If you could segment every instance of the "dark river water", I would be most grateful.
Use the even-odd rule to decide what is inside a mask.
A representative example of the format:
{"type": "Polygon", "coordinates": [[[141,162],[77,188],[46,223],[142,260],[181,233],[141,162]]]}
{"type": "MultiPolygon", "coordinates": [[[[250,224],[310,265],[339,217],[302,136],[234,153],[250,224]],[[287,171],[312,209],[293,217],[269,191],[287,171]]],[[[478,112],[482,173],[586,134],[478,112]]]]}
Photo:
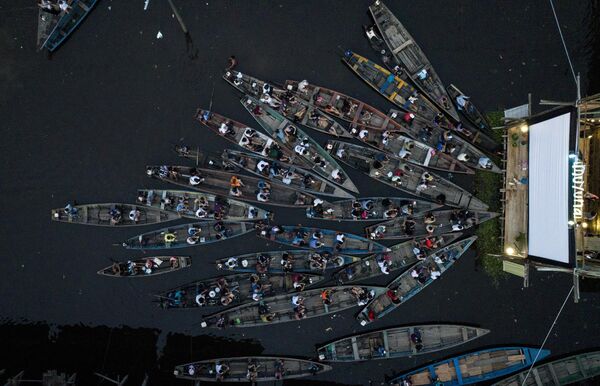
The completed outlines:
{"type": "MultiPolygon", "coordinates": [[[[147,372],[152,385],[186,384],[171,377],[174,364],[193,360],[254,354],[316,357],[314,346],[364,330],[354,320],[355,309],[330,317],[245,330],[203,331],[198,326],[200,313],[158,309],[151,294],[191,281],[217,275],[211,261],[230,255],[280,248],[249,235],[231,241],[180,252],[194,256],[193,268],[156,278],[126,281],[98,276],[95,272],[112,261],[141,255],[112,245],[148,229],[109,229],[51,223],[48,210],[73,202],[133,202],[138,188],[168,187],[145,176],[144,165],[183,162],[170,150],[175,143],[195,144],[206,150],[221,150],[229,144],[199,126],[192,118],[196,108],[212,106],[215,111],[254,126],[254,122],[238,102],[238,94],[220,78],[227,57],[235,54],[241,71],[271,80],[303,79],[351,94],[387,111],[391,106],[350,72],[338,59],[338,46],[376,59],[362,34],[362,25],[370,22],[367,12],[368,1],[176,1],[192,38],[187,43],[166,1],[151,0],[148,11],[143,11],[143,1],[101,1],[73,36],[51,57],[35,50],[37,9],[26,1],[0,1],[0,189],[2,200],[0,228],[2,267],[0,271],[0,367],[10,376],[23,369],[32,378],[51,368],[78,373],[82,385],[107,384],[92,375],[95,370],[111,376],[130,374],[130,384],[139,384],[147,372]],[[165,38],[155,39],[159,30],[165,38]]],[[[537,99],[572,100],[576,93],[548,1],[389,1],[389,5],[410,30],[446,83],[455,83],[485,110],[494,110],[526,103],[529,91],[537,99]]],[[[476,264],[476,249],[472,249],[455,267],[425,291],[372,328],[435,322],[465,323],[490,329],[492,333],[470,344],[432,356],[336,366],[333,371],[297,384],[380,384],[389,376],[453,354],[496,345],[540,345],[573,280],[568,275],[535,273],[527,290],[518,278],[508,277],[495,287],[476,264]]],[[[598,1],[558,1],[556,7],[576,71],[581,72],[584,95],[600,91],[599,79],[592,69],[599,64],[598,1]]],[[[600,305],[598,292],[583,293],[579,305],[569,301],[546,345],[556,356],[600,346],[600,305]]],[[[393,195],[394,191],[347,170],[364,196],[393,195]]],[[[316,224],[305,219],[301,210],[276,210],[276,218],[290,224],[316,224]]],[[[338,228],[359,233],[362,227],[346,224],[338,228]]]]}

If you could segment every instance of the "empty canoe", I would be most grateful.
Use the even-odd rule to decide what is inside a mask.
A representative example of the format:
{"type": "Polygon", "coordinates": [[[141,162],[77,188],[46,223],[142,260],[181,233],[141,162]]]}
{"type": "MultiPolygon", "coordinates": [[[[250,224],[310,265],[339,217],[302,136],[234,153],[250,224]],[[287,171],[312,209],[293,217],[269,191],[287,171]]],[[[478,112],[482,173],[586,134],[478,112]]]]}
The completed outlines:
{"type": "Polygon", "coordinates": [[[218,328],[235,327],[254,327],[286,322],[297,321],[339,312],[354,307],[367,304],[374,298],[385,292],[385,287],[347,286],[340,286],[306,290],[299,294],[285,294],[267,298],[259,302],[250,303],[231,308],[208,316],[203,319],[202,327],[214,327],[218,328]]]}
{"type": "Polygon", "coordinates": [[[249,221],[266,219],[270,218],[272,214],[265,210],[252,205],[223,196],[205,193],[176,190],[138,190],[138,203],[164,210],[176,212],[183,217],[203,220],[249,221]]]}
{"type": "Polygon", "coordinates": [[[219,270],[225,270],[237,272],[258,272],[279,273],[288,272],[321,274],[328,270],[345,266],[360,261],[360,258],[346,255],[333,255],[325,252],[321,253],[312,251],[298,250],[285,250],[281,251],[276,251],[258,252],[235,256],[227,257],[216,261],[216,268],[219,270]]]}
{"type": "Polygon", "coordinates": [[[397,327],[374,331],[341,339],[318,348],[319,360],[334,362],[347,362],[382,359],[410,357],[417,355],[429,354],[459,346],[487,334],[490,330],[460,325],[412,325],[414,326],[397,327]]]}
{"type": "Polygon", "coordinates": [[[455,386],[473,384],[477,384],[527,368],[533,363],[534,358],[541,360],[550,354],[550,350],[542,350],[525,347],[497,347],[466,354],[435,363],[395,378],[389,383],[394,384],[400,384],[406,379],[413,386],[442,384],[446,386],[455,386]]]}
{"type": "Polygon", "coordinates": [[[499,213],[463,210],[445,210],[441,211],[436,211],[417,216],[412,216],[389,220],[370,226],[365,229],[366,233],[369,238],[377,240],[388,239],[403,239],[415,237],[420,237],[428,235],[439,235],[451,232],[462,231],[494,218],[498,216],[499,213]]]}
{"type": "Polygon", "coordinates": [[[386,252],[390,249],[376,242],[357,235],[326,229],[291,226],[284,226],[274,225],[272,228],[264,229],[257,236],[264,238],[286,245],[322,252],[346,254],[365,254],[386,252]]]}
{"type": "Polygon", "coordinates": [[[264,382],[298,378],[316,375],[323,372],[331,370],[330,366],[311,361],[284,357],[264,357],[238,357],[207,360],[176,366],[174,373],[177,378],[201,381],[248,382],[264,382]]]}
{"type": "Polygon", "coordinates": [[[51,209],[51,218],[53,221],[100,226],[113,226],[117,227],[128,226],[137,226],[162,223],[178,219],[180,218],[179,214],[164,210],[137,205],[118,203],[104,203],[100,204],[77,205],[73,206],[69,204],[64,208],[51,209]]]}
{"type": "Polygon", "coordinates": [[[184,224],[146,233],[130,238],[123,243],[123,246],[128,249],[165,249],[180,248],[196,246],[222,241],[254,231],[254,224],[249,222],[236,222],[206,221],[203,222],[184,224]]]}
{"type": "Polygon", "coordinates": [[[97,274],[114,277],[148,277],[173,272],[191,266],[191,257],[185,256],[150,256],[144,258],[131,260],[122,263],[116,262],[111,265],[97,272],[97,274]]]}
{"type": "Polygon", "coordinates": [[[430,284],[440,276],[458,260],[477,238],[476,235],[449,245],[437,251],[418,263],[409,270],[403,273],[393,280],[387,287],[387,292],[377,297],[367,306],[361,311],[357,317],[361,325],[365,325],[386,315],[410,299],[430,284]]]}
{"type": "Polygon", "coordinates": [[[306,287],[314,284],[322,280],[323,276],[303,274],[269,274],[241,273],[213,278],[186,284],[156,295],[163,308],[188,308],[221,307],[232,306],[263,299],[263,298],[285,293],[300,292],[306,287]]]}
{"type": "Polygon", "coordinates": [[[342,284],[368,279],[382,275],[387,275],[398,272],[409,267],[440,249],[450,244],[460,237],[463,233],[453,233],[440,236],[423,237],[397,244],[390,247],[391,251],[384,253],[368,256],[335,272],[331,277],[340,284],[342,284]]]}
{"type": "Polygon", "coordinates": [[[392,197],[367,197],[363,198],[336,201],[336,202],[321,206],[322,210],[316,211],[315,208],[307,208],[306,215],[309,218],[340,221],[366,221],[385,220],[397,217],[401,217],[410,215],[417,216],[441,207],[441,205],[422,200],[415,200],[410,198],[392,197]]]}

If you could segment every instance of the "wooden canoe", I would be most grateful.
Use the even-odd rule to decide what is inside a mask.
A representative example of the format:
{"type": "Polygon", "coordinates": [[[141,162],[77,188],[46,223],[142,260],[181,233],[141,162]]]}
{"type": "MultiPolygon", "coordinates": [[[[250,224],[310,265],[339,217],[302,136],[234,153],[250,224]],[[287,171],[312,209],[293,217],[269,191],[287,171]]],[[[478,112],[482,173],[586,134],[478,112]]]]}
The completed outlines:
{"type": "MultiPolygon", "coordinates": [[[[404,113],[394,109],[390,109],[388,115],[396,122],[401,125],[405,133],[412,138],[416,139],[423,143],[456,159],[462,154],[467,154],[468,161],[461,161],[468,167],[475,169],[494,172],[495,173],[502,173],[501,169],[490,159],[491,167],[486,168],[481,166],[479,162],[481,158],[489,158],[484,152],[474,145],[468,140],[456,135],[456,129],[427,124],[424,120],[415,119],[411,124],[407,124],[404,120],[404,113]]],[[[488,145],[482,148],[492,154],[499,145],[493,141],[491,142],[487,141],[488,145]]],[[[477,137],[482,141],[483,137],[477,137]]]]}
{"type": "Polygon", "coordinates": [[[268,219],[272,217],[272,213],[258,207],[236,200],[224,196],[205,193],[176,190],[147,190],[138,190],[138,203],[163,210],[174,211],[183,217],[201,220],[251,221],[268,219]]]}
{"type": "Polygon", "coordinates": [[[326,179],[317,174],[289,163],[284,163],[248,153],[225,149],[222,155],[224,161],[230,163],[239,168],[267,179],[287,186],[298,191],[305,191],[310,193],[342,198],[350,198],[354,196],[337,185],[330,182],[326,179]],[[261,161],[269,163],[261,172],[258,167],[261,161]]]}
{"type": "Polygon", "coordinates": [[[113,277],[149,277],[177,271],[181,269],[191,266],[192,259],[188,256],[150,256],[143,258],[130,260],[122,263],[116,262],[110,266],[96,272],[101,275],[113,277]]]}
{"type": "Polygon", "coordinates": [[[340,221],[368,221],[385,220],[397,217],[403,217],[409,215],[417,216],[441,207],[441,205],[422,200],[416,200],[411,198],[393,197],[367,197],[365,198],[351,199],[338,201],[321,206],[322,210],[317,211],[313,208],[307,208],[306,215],[309,218],[340,221]]]}
{"type": "Polygon", "coordinates": [[[290,90],[305,101],[310,103],[324,112],[332,116],[350,123],[352,128],[365,127],[376,130],[386,130],[395,131],[402,130],[401,125],[391,119],[385,114],[374,107],[359,100],[337,91],[310,84],[306,81],[301,81],[287,80],[285,84],[286,89],[290,90]]]}
{"type": "Polygon", "coordinates": [[[257,252],[236,256],[227,257],[216,261],[216,269],[221,270],[240,272],[259,272],[278,273],[289,272],[302,273],[321,274],[328,270],[345,266],[360,261],[360,258],[346,255],[332,255],[328,253],[318,253],[313,251],[293,250],[275,250],[277,251],[257,252]]]}
{"type": "Polygon", "coordinates": [[[494,218],[498,216],[498,213],[477,211],[461,210],[444,210],[431,212],[423,215],[406,217],[386,221],[367,227],[365,230],[368,237],[375,240],[384,240],[403,239],[432,235],[439,235],[451,232],[462,231],[494,218]]]}
{"type": "Polygon", "coordinates": [[[430,284],[441,274],[442,274],[454,264],[474,242],[478,237],[473,236],[451,244],[437,251],[418,263],[409,270],[403,273],[393,280],[387,287],[387,292],[374,299],[371,303],[361,310],[357,318],[363,326],[373,321],[383,317],[413,297],[430,284]]]}
{"type": "Polygon", "coordinates": [[[68,2],[70,6],[69,12],[61,12],[57,15],[52,15],[40,9],[38,25],[38,51],[45,47],[51,52],[57,49],[87,16],[95,5],[98,0],[72,0],[68,2]],[[44,21],[43,16],[49,17],[44,21]]]}
{"type": "Polygon", "coordinates": [[[462,236],[462,233],[453,233],[440,236],[423,237],[393,245],[390,252],[368,256],[335,272],[332,277],[337,283],[342,284],[364,280],[383,275],[385,269],[388,275],[406,269],[425,257],[450,244],[462,236]]]}
{"type": "MultiPolygon", "coordinates": [[[[250,96],[243,97],[241,102],[248,111],[257,121],[282,147],[286,147],[294,151],[299,146],[305,149],[305,154],[299,154],[296,150],[297,158],[303,159],[303,163],[297,162],[298,166],[313,170],[314,172],[344,188],[358,194],[358,189],[345,173],[339,164],[318,143],[305,133],[297,126],[274,110],[250,96]],[[293,134],[286,134],[287,129],[292,130],[293,134]],[[338,173],[338,179],[334,178],[334,173],[338,173]]],[[[295,159],[291,161],[296,163],[295,159]]]]}
{"type": "Polygon", "coordinates": [[[231,275],[212,278],[194,282],[171,289],[157,295],[161,306],[165,308],[195,308],[232,306],[259,300],[263,298],[287,293],[300,292],[306,287],[313,285],[324,279],[321,275],[298,274],[272,274],[240,273],[231,275]]]}
{"type": "Polygon", "coordinates": [[[487,205],[462,188],[442,178],[422,167],[389,157],[384,153],[374,149],[339,141],[328,141],[328,148],[334,156],[343,162],[361,171],[374,179],[397,189],[440,204],[462,208],[484,211],[488,209],[487,205]]]}
{"type": "Polygon", "coordinates": [[[294,95],[291,91],[287,90],[280,86],[266,82],[262,80],[234,70],[229,70],[222,76],[226,81],[242,93],[249,95],[268,104],[284,116],[291,121],[320,132],[338,137],[351,137],[348,131],[334,119],[320,110],[310,103],[294,95]],[[266,90],[270,90],[267,97],[264,96],[266,90]]]}
{"type": "Polygon", "coordinates": [[[279,323],[297,321],[343,311],[347,309],[366,304],[379,295],[385,293],[385,287],[349,286],[342,286],[306,290],[298,295],[285,294],[267,298],[260,302],[240,305],[208,316],[203,319],[201,326],[221,328],[230,327],[255,327],[279,323]],[[302,317],[296,314],[300,308],[291,302],[301,298],[305,312],[302,317]],[[330,301],[323,301],[326,296],[330,301]]]}
{"type": "Polygon", "coordinates": [[[390,249],[381,244],[357,235],[326,229],[304,227],[292,226],[284,226],[274,225],[272,228],[259,232],[257,236],[286,245],[322,252],[346,254],[368,254],[373,253],[388,252],[390,249]],[[339,236],[343,236],[343,243],[338,243],[335,238],[339,236]]]}
{"type": "Polygon", "coordinates": [[[525,369],[533,363],[534,359],[541,360],[549,355],[551,351],[524,347],[496,347],[450,358],[407,373],[393,379],[390,384],[401,384],[405,380],[409,381],[412,386],[433,385],[436,381],[448,386],[456,386],[472,384],[477,384],[518,371],[525,369]]]}
{"type": "MultiPolygon", "coordinates": [[[[392,132],[388,131],[382,132],[366,129],[355,130],[356,138],[370,146],[385,153],[391,157],[439,171],[466,174],[474,174],[474,171],[467,164],[444,152],[436,149],[423,142],[407,137],[401,132],[392,132]]],[[[474,160],[477,165],[478,159],[474,160]]]]}
{"type": "Polygon", "coordinates": [[[423,118],[433,124],[436,117],[440,112],[438,108],[430,101],[419,93],[414,87],[404,80],[392,73],[387,69],[362,56],[351,51],[347,50],[342,57],[342,61],[357,75],[366,83],[385,98],[403,110],[423,118]]]}
{"type": "Polygon", "coordinates": [[[270,196],[267,202],[260,202],[257,195],[259,183],[265,183],[264,179],[211,169],[182,166],[147,166],[147,174],[152,177],[184,187],[188,189],[230,197],[245,201],[288,207],[306,207],[311,206],[315,197],[307,193],[301,193],[282,184],[278,184],[274,183],[270,184],[270,196]],[[239,187],[239,191],[241,191],[241,196],[233,196],[230,183],[233,177],[240,179],[244,185],[239,187]],[[197,176],[204,180],[197,185],[192,185],[190,181],[193,176],[197,176]]]}
{"type": "MultiPolygon", "coordinates": [[[[259,155],[283,161],[295,158],[294,151],[281,147],[269,136],[244,124],[208,110],[198,109],[195,118],[198,121],[204,126],[230,142],[235,144],[245,150],[259,155]],[[226,129],[222,129],[225,125],[226,129]],[[219,130],[225,131],[224,133],[219,130]]],[[[178,151],[181,155],[186,156],[185,152],[182,152],[180,147],[178,151]]],[[[191,150],[188,147],[184,150],[191,150]]]]}
{"type": "Polygon", "coordinates": [[[103,203],[99,204],[77,205],[74,206],[68,205],[64,208],[51,209],[51,219],[54,221],[78,224],[115,227],[138,226],[162,223],[178,219],[180,218],[179,214],[173,212],[137,205],[118,203],[103,203]]]}
{"type": "Polygon", "coordinates": [[[213,381],[236,382],[264,382],[291,379],[312,376],[331,370],[330,366],[315,362],[306,360],[284,357],[264,357],[241,357],[214,359],[196,362],[180,365],[175,367],[174,374],[177,378],[184,379],[209,382],[213,381]],[[218,374],[217,369],[221,369],[224,374],[218,374]],[[249,376],[249,369],[252,370],[253,377],[249,376]]]}
{"type": "Polygon", "coordinates": [[[254,224],[249,222],[236,222],[207,221],[203,222],[190,223],[161,229],[136,236],[124,241],[123,246],[128,249],[140,249],[144,250],[153,249],[168,249],[198,246],[227,240],[254,231],[254,224]]]}
{"type": "Polygon", "coordinates": [[[319,360],[333,362],[348,362],[383,359],[412,357],[418,355],[430,354],[456,347],[476,339],[487,334],[490,330],[461,325],[413,325],[411,326],[390,328],[361,334],[338,340],[318,348],[319,360]]]}
{"type": "Polygon", "coordinates": [[[478,130],[491,130],[489,122],[486,117],[469,99],[466,95],[457,88],[454,84],[450,84],[446,89],[449,96],[456,107],[478,130]],[[459,96],[467,99],[465,106],[461,106],[458,101],[459,96]]]}
{"type": "Polygon", "coordinates": [[[378,28],[382,38],[387,45],[390,51],[398,63],[402,65],[399,71],[407,74],[416,86],[434,102],[439,108],[456,122],[461,121],[445,90],[444,85],[424,53],[413,38],[402,24],[395,16],[382,2],[377,0],[368,8],[374,21],[378,28]],[[423,73],[425,69],[425,77],[418,76],[423,73]]]}
{"type": "Polygon", "coordinates": [[[580,382],[600,375],[600,351],[593,351],[569,356],[565,358],[537,365],[533,368],[526,381],[525,379],[528,369],[493,384],[492,386],[558,386],[576,384],[580,382]]]}

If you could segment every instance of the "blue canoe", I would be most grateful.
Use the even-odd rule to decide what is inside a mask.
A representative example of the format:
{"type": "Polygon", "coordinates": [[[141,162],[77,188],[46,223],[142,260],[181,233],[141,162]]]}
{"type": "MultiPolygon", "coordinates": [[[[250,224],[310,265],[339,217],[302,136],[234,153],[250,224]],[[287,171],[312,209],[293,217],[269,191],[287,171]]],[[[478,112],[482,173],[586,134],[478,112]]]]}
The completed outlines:
{"type": "Polygon", "coordinates": [[[426,385],[434,385],[453,386],[473,384],[504,376],[529,367],[537,356],[537,360],[541,360],[550,354],[550,350],[541,350],[525,347],[497,347],[462,355],[426,366],[393,379],[391,384],[400,383],[407,379],[413,386],[426,385]]]}
{"type": "Polygon", "coordinates": [[[38,49],[46,48],[51,52],[58,48],[85,18],[90,12],[96,4],[97,0],[72,0],[68,2],[70,6],[68,13],[62,12],[56,15],[40,10],[38,21],[38,49]]]}

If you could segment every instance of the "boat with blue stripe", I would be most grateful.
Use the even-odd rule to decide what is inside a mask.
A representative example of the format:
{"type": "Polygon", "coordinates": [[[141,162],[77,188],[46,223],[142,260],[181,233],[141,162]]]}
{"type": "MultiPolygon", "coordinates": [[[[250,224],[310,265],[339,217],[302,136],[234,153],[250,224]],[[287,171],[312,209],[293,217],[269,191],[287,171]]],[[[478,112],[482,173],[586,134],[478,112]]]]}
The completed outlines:
{"type": "Polygon", "coordinates": [[[51,6],[52,10],[47,10],[40,8],[38,20],[38,49],[46,48],[51,52],[57,49],[87,16],[91,11],[97,2],[97,0],[70,0],[66,1],[68,8],[64,11],[58,9],[58,5],[51,6]]]}

